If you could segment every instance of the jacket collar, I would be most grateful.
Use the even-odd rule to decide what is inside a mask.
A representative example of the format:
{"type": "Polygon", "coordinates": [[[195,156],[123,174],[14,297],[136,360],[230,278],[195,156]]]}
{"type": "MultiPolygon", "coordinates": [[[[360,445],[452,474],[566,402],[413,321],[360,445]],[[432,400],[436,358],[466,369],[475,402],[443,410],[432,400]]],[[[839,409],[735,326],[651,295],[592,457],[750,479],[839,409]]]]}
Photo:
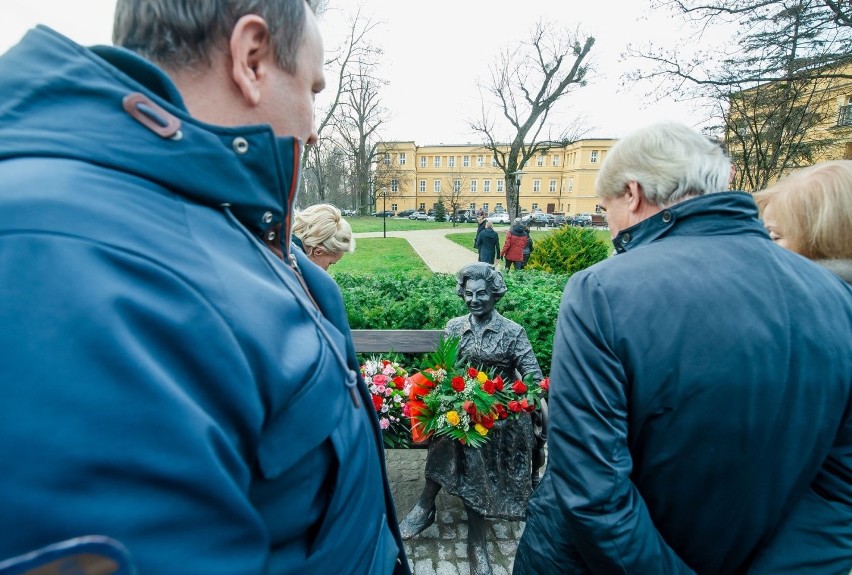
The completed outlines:
{"type": "Polygon", "coordinates": [[[277,138],[268,125],[229,127],[208,125],[190,116],[176,88],[166,74],[148,62],[125,49],[102,46],[87,50],[43,25],[32,30],[0,60],[0,91],[4,96],[0,104],[0,160],[15,157],[55,157],[77,159],[152,181],[191,201],[215,207],[228,206],[240,222],[276,251],[288,252],[292,209],[296,199],[301,143],[297,138],[277,138]]]}
{"type": "Polygon", "coordinates": [[[700,236],[751,233],[768,238],[768,234],[758,218],[757,208],[750,194],[743,192],[719,192],[705,195],[687,200],[664,209],[652,216],[620,232],[612,241],[619,254],[668,236],[700,236]]]}

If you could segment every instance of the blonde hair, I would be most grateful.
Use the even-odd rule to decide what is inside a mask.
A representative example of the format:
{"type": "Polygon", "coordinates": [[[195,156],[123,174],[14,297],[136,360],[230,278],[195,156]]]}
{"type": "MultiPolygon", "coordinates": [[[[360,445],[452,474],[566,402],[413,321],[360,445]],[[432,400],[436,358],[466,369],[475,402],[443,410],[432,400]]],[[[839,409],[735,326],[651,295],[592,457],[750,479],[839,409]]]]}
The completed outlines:
{"type": "Polygon", "coordinates": [[[835,160],[822,162],[793,172],[765,190],[753,195],[762,215],[771,202],[773,209],[773,214],[792,250],[810,259],[852,259],[852,185],[852,160],[835,160]]]}
{"type": "Polygon", "coordinates": [[[308,255],[315,249],[321,247],[328,253],[352,253],[355,249],[355,242],[350,224],[343,218],[340,212],[335,206],[328,204],[317,204],[296,212],[292,232],[301,240],[308,255]]]}

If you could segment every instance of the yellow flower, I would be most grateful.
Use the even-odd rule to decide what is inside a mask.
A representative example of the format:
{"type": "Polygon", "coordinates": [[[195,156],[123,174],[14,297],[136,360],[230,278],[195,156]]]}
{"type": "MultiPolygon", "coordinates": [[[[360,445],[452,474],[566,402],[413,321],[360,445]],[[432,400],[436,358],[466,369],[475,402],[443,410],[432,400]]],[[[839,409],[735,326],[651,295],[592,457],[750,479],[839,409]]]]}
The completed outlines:
{"type": "Polygon", "coordinates": [[[460,423],[460,419],[459,415],[456,411],[452,410],[446,414],[446,419],[451,425],[456,426],[460,423]]]}
{"type": "Polygon", "coordinates": [[[477,375],[477,380],[478,380],[480,384],[485,382],[488,378],[488,377],[485,373],[480,371],[477,375]]]}
{"type": "Polygon", "coordinates": [[[475,430],[482,436],[483,436],[487,435],[488,431],[482,424],[476,424],[475,426],[475,430]]]}

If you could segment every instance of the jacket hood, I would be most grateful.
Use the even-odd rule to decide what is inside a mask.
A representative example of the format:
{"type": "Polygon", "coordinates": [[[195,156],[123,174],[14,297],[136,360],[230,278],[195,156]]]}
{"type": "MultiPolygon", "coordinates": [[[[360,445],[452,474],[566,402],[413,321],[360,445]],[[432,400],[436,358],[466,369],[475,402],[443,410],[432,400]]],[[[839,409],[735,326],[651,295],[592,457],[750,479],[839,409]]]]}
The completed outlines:
{"type": "Polygon", "coordinates": [[[719,235],[737,233],[753,233],[769,239],[767,231],[759,220],[757,207],[751,195],[744,192],[719,192],[693,198],[666,208],[654,215],[634,225],[619,232],[613,241],[616,251],[620,253],[642,246],[668,235],[719,235]],[[718,226],[719,217],[728,223],[724,226],[718,226]]]}
{"type": "MultiPolygon", "coordinates": [[[[227,204],[240,221],[259,236],[289,237],[289,220],[297,188],[301,143],[296,138],[278,138],[267,125],[228,127],[208,125],[191,117],[169,77],[151,63],[124,49],[104,46],[85,48],[46,27],[38,25],[0,59],[0,160],[31,157],[57,157],[85,161],[152,181],[192,201],[216,207],[227,204]]],[[[285,252],[289,241],[281,242],[285,252]]]]}

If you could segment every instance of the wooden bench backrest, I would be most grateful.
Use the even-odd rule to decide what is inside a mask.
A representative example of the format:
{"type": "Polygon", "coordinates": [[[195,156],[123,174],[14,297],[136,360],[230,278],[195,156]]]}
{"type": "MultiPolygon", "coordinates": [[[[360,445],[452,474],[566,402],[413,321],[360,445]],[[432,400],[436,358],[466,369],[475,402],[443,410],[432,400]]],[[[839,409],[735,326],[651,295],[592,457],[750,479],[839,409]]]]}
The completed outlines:
{"type": "Polygon", "coordinates": [[[353,339],[356,351],[362,353],[378,353],[387,352],[410,353],[422,353],[435,351],[442,335],[444,330],[365,330],[357,329],[352,331],[353,339]]]}

